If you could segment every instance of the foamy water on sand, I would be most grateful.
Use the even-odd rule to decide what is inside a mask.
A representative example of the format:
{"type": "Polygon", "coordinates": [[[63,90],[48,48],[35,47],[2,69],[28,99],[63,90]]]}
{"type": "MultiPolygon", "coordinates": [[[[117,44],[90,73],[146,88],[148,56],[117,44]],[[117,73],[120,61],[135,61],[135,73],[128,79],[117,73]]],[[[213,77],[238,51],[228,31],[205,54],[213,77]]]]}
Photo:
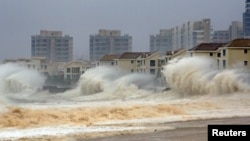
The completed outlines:
{"type": "Polygon", "coordinates": [[[158,88],[158,83],[155,82],[153,77],[142,74],[130,74],[113,68],[101,67],[89,70],[82,75],[77,87],[64,93],[55,94],[51,94],[46,91],[40,91],[45,79],[43,76],[36,72],[23,67],[12,64],[2,65],[0,67],[0,139],[7,139],[34,138],[40,137],[51,136],[51,138],[59,138],[66,135],[76,136],[93,137],[100,135],[111,135],[121,133],[132,133],[147,132],[156,128],[164,130],[174,128],[172,127],[162,127],[161,123],[176,121],[196,120],[203,119],[242,116],[250,116],[250,95],[249,97],[250,87],[249,72],[243,69],[237,69],[217,71],[212,62],[206,58],[200,58],[192,57],[178,60],[174,60],[167,65],[162,72],[166,78],[167,84],[172,90],[161,92],[158,88]]]}

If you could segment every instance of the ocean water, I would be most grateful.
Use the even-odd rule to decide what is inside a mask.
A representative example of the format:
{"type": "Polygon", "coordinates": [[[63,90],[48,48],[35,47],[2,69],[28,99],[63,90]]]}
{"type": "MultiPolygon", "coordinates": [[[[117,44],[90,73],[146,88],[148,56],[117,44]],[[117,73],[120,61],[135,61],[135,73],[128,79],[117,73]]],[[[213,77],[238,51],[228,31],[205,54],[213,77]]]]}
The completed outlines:
{"type": "Polygon", "coordinates": [[[102,132],[106,128],[106,132],[139,131],[150,129],[152,124],[157,124],[175,121],[200,120],[200,119],[242,116],[250,116],[250,76],[248,71],[242,68],[223,70],[218,70],[212,61],[207,58],[199,57],[191,57],[171,61],[168,65],[164,66],[162,73],[165,77],[166,84],[163,86],[153,77],[149,75],[134,73],[130,74],[116,68],[106,67],[100,67],[91,69],[82,75],[77,86],[73,89],[63,93],[51,94],[47,91],[40,91],[46,79],[37,72],[15,64],[5,64],[0,66],[0,138],[5,139],[15,139],[27,137],[34,137],[47,135],[60,136],[71,134],[81,134],[102,132]],[[167,87],[171,87],[170,91],[160,91],[167,87]]]}

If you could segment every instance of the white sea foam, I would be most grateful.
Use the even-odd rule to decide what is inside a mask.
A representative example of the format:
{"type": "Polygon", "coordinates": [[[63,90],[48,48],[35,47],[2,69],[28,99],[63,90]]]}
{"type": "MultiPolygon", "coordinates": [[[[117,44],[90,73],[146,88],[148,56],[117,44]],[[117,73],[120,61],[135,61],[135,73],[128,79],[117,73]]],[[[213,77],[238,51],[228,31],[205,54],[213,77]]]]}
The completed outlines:
{"type": "Polygon", "coordinates": [[[246,92],[250,92],[250,88],[249,79],[250,77],[249,72],[243,69],[232,69],[218,70],[211,59],[204,57],[187,57],[189,58],[184,58],[177,60],[172,60],[169,64],[165,66],[162,72],[165,76],[167,82],[169,86],[172,89],[180,93],[189,94],[224,94],[240,92],[244,93],[246,92]]]}
{"type": "Polygon", "coordinates": [[[44,83],[45,79],[45,77],[37,71],[29,69],[23,66],[16,64],[9,63],[11,64],[6,64],[0,65],[0,96],[4,99],[9,96],[11,95],[14,96],[21,97],[25,95],[34,93],[38,90],[41,89],[44,83]]]}
{"type": "MultiPolygon", "coordinates": [[[[109,125],[117,122],[119,126],[127,125],[132,125],[128,130],[134,130],[138,124],[156,123],[155,118],[163,123],[174,121],[181,121],[212,118],[218,118],[238,116],[249,116],[250,111],[249,80],[249,73],[243,69],[221,70],[220,72],[210,59],[199,57],[193,57],[191,58],[185,58],[178,60],[173,60],[166,66],[162,72],[166,78],[167,84],[172,90],[165,92],[160,92],[156,93],[148,88],[155,87],[154,78],[149,75],[133,73],[133,74],[124,72],[115,68],[107,67],[100,67],[91,69],[81,76],[78,86],[74,89],[61,94],[52,95],[45,91],[28,96],[39,99],[44,99],[45,103],[40,103],[37,100],[32,103],[19,104],[17,108],[10,108],[1,107],[2,103],[0,101],[0,109],[2,108],[8,113],[4,113],[10,118],[13,117],[12,121],[17,124],[23,120],[20,115],[24,115],[31,114],[24,121],[30,120],[33,124],[33,119],[39,119],[37,122],[40,128],[31,129],[32,125],[27,124],[27,129],[20,130],[15,128],[10,130],[3,127],[0,133],[0,138],[5,139],[28,137],[36,137],[46,135],[52,136],[79,133],[88,129],[73,130],[66,128],[62,128],[52,127],[54,122],[43,124],[42,119],[48,120],[47,116],[54,121],[58,121],[61,117],[60,127],[69,124],[66,117],[70,117],[73,122],[77,124],[77,120],[87,116],[89,120],[98,126],[93,127],[96,133],[102,132],[104,128],[108,132],[112,132],[109,125]],[[121,120],[110,119],[110,113],[119,118],[121,120]],[[177,114],[171,114],[171,111],[183,111],[177,114]],[[224,94],[222,95],[208,95],[211,93],[224,94]],[[145,118],[142,114],[148,115],[151,118],[145,118]],[[164,116],[158,115],[165,112],[168,113],[164,116]],[[181,94],[189,94],[182,98],[181,94]],[[93,117],[102,112],[101,116],[93,117]],[[42,115],[48,115],[42,118],[42,115]],[[102,128],[98,125],[105,126],[102,128]]],[[[37,83],[31,79],[42,80],[37,73],[32,74],[28,69],[19,66],[3,65],[0,70],[1,95],[6,95],[12,93],[25,99],[29,97],[22,96],[28,90],[35,90],[42,85],[41,81],[37,83]],[[8,80],[15,80],[18,81],[14,83],[8,80]],[[26,77],[29,73],[29,78],[26,77]]],[[[121,130],[122,131],[128,127],[124,126],[121,130]]],[[[4,116],[2,121],[6,121],[4,116]]],[[[92,128],[92,124],[91,126],[85,128],[92,128]]]]}
{"type": "Polygon", "coordinates": [[[99,67],[91,69],[87,71],[80,78],[78,86],[76,89],[66,92],[66,95],[70,95],[85,96],[92,94],[99,94],[94,96],[95,97],[102,95],[101,97],[105,97],[109,99],[116,98],[122,98],[136,95],[142,91],[143,91],[148,94],[149,87],[153,87],[154,81],[154,77],[151,75],[142,74],[136,73],[131,74],[123,71],[119,69],[113,67],[109,67],[101,66],[103,67],[99,67]]]}

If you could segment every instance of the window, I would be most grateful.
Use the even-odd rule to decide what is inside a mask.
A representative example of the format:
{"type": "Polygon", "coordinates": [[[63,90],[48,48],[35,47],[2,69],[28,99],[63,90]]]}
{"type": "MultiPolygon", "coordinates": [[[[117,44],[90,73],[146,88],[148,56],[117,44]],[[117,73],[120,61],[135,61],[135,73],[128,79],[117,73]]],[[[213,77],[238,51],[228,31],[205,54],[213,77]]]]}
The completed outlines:
{"type": "Polygon", "coordinates": [[[70,68],[67,68],[67,73],[70,73],[70,68]]]}
{"type": "Polygon", "coordinates": [[[73,67],[72,69],[72,73],[80,73],[80,67],[73,67]]]}
{"type": "Polygon", "coordinates": [[[248,65],[248,61],[244,61],[244,65],[247,66],[248,65]]]}
{"type": "Polygon", "coordinates": [[[248,50],[246,49],[244,49],[244,54],[247,54],[248,52],[248,50]]]}
{"type": "Polygon", "coordinates": [[[150,60],[150,66],[155,66],[155,60],[150,60]]]}
{"type": "Polygon", "coordinates": [[[226,56],[226,51],[227,50],[223,49],[223,56],[226,56]]]}
{"type": "Polygon", "coordinates": [[[131,72],[134,72],[133,68],[132,70],[131,68],[131,72]]]}
{"type": "Polygon", "coordinates": [[[111,65],[114,65],[114,62],[111,62],[111,65]]]}
{"type": "Polygon", "coordinates": [[[70,75],[67,75],[67,79],[70,80],[70,75]]]}
{"type": "Polygon", "coordinates": [[[223,60],[223,68],[226,68],[226,60],[223,60]]]}
{"type": "Polygon", "coordinates": [[[217,53],[217,57],[221,57],[221,53],[217,53]]]}
{"type": "Polygon", "coordinates": [[[213,56],[213,53],[210,53],[210,56],[213,56]]]}
{"type": "Polygon", "coordinates": [[[135,61],[131,60],[131,64],[135,63],[133,62],[135,61]]]}
{"type": "Polygon", "coordinates": [[[164,60],[161,60],[161,65],[165,64],[164,63],[164,60]]]}

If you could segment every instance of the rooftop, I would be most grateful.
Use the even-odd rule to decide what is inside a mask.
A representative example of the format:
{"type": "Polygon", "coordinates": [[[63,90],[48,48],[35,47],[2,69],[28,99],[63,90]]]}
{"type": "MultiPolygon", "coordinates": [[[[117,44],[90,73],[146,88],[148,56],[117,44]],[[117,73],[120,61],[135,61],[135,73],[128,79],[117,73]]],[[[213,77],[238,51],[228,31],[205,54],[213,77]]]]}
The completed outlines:
{"type": "Polygon", "coordinates": [[[65,68],[73,64],[75,65],[82,66],[91,65],[89,62],[81,60],[74,60],[70,62],[66,63],[68,64],[65,64],[64,68],[65,66],[65,68]]]}
{"type": "Polygon", "coordinates": [[[226,43],[202,43],[190,49],[189,51],[215,51],[220,47],[224,46],[226,43]]]}
{"type": "Polygon", "coordinates": [[[166,55],[173,55],[183,50],[185,50],[185,48],[181,48],[176,50],[170,51],[166,51],[166,55]]]}
{"type": "Polygon", "coordinates": [[[149,52],[126,52],[122,54],[119,58],[120,59],[135,59],[139,57],[140,55],[142,58],[146,58],[146,57],[151,55],[151,53],[149,52]]]}
{"type": "Polygon", "coordinates": [[[120,57],[117,55],[105,55],[99,60],[102,61],[113,61],[114,59],[118,59],[120,57]]]}
{"type": "Polygon", "coordinates": [[[250,47],[250,39],[236,39],[234,40],[233,40],[224,46],[229,47],[250,47]]]}

